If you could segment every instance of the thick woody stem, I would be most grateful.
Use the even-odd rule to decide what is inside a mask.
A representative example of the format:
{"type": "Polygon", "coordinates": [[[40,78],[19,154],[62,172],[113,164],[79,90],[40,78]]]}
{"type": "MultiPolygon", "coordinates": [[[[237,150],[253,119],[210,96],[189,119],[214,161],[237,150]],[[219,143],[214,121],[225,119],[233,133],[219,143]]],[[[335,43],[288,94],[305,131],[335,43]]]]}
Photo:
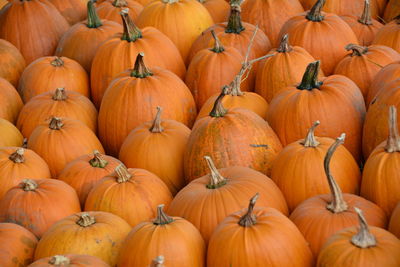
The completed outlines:
{"type": "Polygon", "coordinates": [[[56,101],[63,101],[67,99],[67,96],[64,88],[57,88],[55,91],[54,95],[53,95],[52,99],[56,101]]]}
{"type": "Polygon", "coordinates": [[[245,29],[242,24],[241,15],[241,5],[243,0],[231,0],[230,3],[231,8],[230,9],[230,15],[228,19],[228,23],[225,32],[228,33],[240,34],[241,32],[245,30],[245,29]]]}
{"type": "Polygon", "coordinates": [[[279,46],[277,50],[277,52],[282,53],[284,53],[292,51],[293,49],[289,44],[289,34],[285,34],[282,38],[280,42],[279,46]]]}
{"type": "Polygon", "coordinates": [[[102,22],[98,15],[95,7],[93,1],[89,0],[87,4],[87,27],[90,28],[99,28],[101,25],[102,27],[102,22]]]}
{"type": "Polygon", "coordinates": [[[159,133],[163,132],[164,129],[163,128],[161,125],[161,117],[163,109],[161,109],[163,108],[158,106],[157,108],[157,112],[155,118],[151,127],[149,130],[153,133],[159,133]]]}
{"type": "Polygon", "coordinates": [[[95,218],[88,213],[89,212],[84,212],[79,215],[79,219],[75,222],[80,226],[83,227],[87,227],[92,225],[96,223],[96,222],[95,218]]]}
{"type": "Polygon", "coordinates": [[[63,266],[65,267],[70,265],[70,259],[62,255],[56,255],[52,257],[51,258],[49,262],[47,262],[51,265],[58,266],[63,266]]]}
{"type": "Polygon", "coordinates": [[[371,25],[373,24],[371,16],[370,1],[371,0],[365,0],[364,5],[364,9],[362,14],[359,20],[358,21],[363,24],[366,25],[371,25]]]}
{"type": "Polygon", "coordinates": [[[126,7],[128,6],[128,2],[127,4],[126,0],[114,0],[114,2],[112,4],[113,6],[118,7],[126,7]]]}
{"type": "Polygon", "coordinates": [[[252,197],[249,203],[248,209],[246,214],[240,218],[239,222],[238,223],[239,225],[244,227],[248,227],[252,226],[256,224],[257,220],[256,216],[253,214],[253,210],[257,200],[259,196],[259,193],[256,193],[256,195],[252,197]]]}
{"type": "Polygon", "coordinates": [[[313,62],[308,65],[302,79],[302,81],[300,84],[297,88],[301,90],[312,90],[316,88],[319,88],[322,84],[322,82],[318,81],[318,79],[320,60],[313,62]]]}
{"type": "Polygon", "coordinates": [[[351,56],[361,56],[366,53],[368,52],[368,47],[364,46],[361,46],[356,44],[349,44],[344,48],[348,51],[352,50],[353,52],[351,56]]]}
{"type": "Polygon", "coordinates": [[[377,242],[374,235],[373,235],[369,232],[369,228],[366,220],[363,214],[361,209],[360,209],[356,207],[354,208],[358,216],[360,227],[358,233],[352,237],[351,242],[354,245],[361,248],[367,248],[376,246],[377,242]]]}
{"type": "Polygon", "coordinates": [[[163,225],[168,224],[174,221],[172,217],[168,216],[163,210],[163,209],[165,205],[163,204],[161,204],[157,206],[157,217],[153,222],[153,224],[158,225],[163,225]]]}
{"type": "Polygon", "coordinates": [[[400,139],[398,131],[397,116],[397,110],[395,106],[390,106],[389,109],[389,135],[386,144],[385,148],[386,152],[391,153],[396,152],[400,152],[400,139]]]}
{"type": "Polygon", "coordinates": [[[118,183],[122,183],[126,182],[130,180],[132,176],[129,172],[125,165],[121,164],[115,168],[115,173],[117,176],[117,181],[118,183]]]}
{"type": "Polygon", "coordinates": [[[149,76],[152,76],[153,74],[147,67],[144,62],[144,53],[142,52],[140,52],[137,56],[134,67],[131,73],[131,77],[141,78],[145,78],[149,76]]]}
{"type": "Polygon", "coordinates": [[[320,144],[316,139],[314,133],[316,128],[320,123],[320,121],[315,121],[311,128],[309,130],[306,137],[303,141],[300,142],[303,146],[308,147],[316,147],[320,144]]]}
{"type": "Polygon", "coordinates": [[[218,170],[215,166],[213,161],[212,161],[211,157],[207,156],[204,157],[206,161],[210,171],[210,183],[205,186],[209,189],[215,189],[220,187],[226,184],[226,179],[220,174],[218,170]]]}
{"type": "Polygon", "coordinates": [[[64,61],[59,57],[55,57],[53,61],[52,60],[50,64],[55,67],[60,67],[64,65],[64,61]]]}
{"type": "Polygon", "coordinates": [[[15,163],[23,163],[25,162],[25,158],[24,155],[25,149],[23,148],[18,148],[16,151],[9,156],[9,159],[15,163]]]}
{"type": "Polygon", "coordinates": [[[89,161],[89,163],[92,167],[101,168],[105,168],[108,164],[108,163],[104,158],[103,160],[103,156],[98,150],[94,150],[93,154],[93,158],[89,161]]]}
{"type": "Polygon", "coordinates": [[[62,119],[57,117],[53,117],[53,119],[52,117],[49,123],[49,128],[53,130],[61,130],[61,129],[63,126],[62,119]]]}
{"type": "Polygon", "coordinates": [[[325,4],[326,0],[318,0],[307,14],[306,17],[306,19],[311,20],[309,21],[319,22],[324,20],[324,16],[322,14],[322,9],[325,4]]]}
{"type": "Polygon", "coordinates": [[[25,191],[35,191],[33,190],[37,189],[38,185],[37,184],[34,180],[30,179],[24,179],[22,182],[22,189],[25,191]]]}
{"type": "Polygon", "coordinates": [[[221,94],[218,96],[215,102],[212,110],[209,114],[209,116],[214,117],[223,117],[227,112],[227,110],[223,107],[222,100],[224,97],[224,96],[228,94],[230,89],[229,86],[225,86],[227,85],[223,86],[221,94]]]}
{"type": "Polygon", "coordinates": [[[122,18],[124,30],[123,34],[121,38],[123,40],[125,40],[129,42],[135,42],[137,39],[142,38],[142,33],[138,27],[134,24],[132,20],[128,14],[129,10],[128,8],[123,8],[120,13],[122,18]]]}

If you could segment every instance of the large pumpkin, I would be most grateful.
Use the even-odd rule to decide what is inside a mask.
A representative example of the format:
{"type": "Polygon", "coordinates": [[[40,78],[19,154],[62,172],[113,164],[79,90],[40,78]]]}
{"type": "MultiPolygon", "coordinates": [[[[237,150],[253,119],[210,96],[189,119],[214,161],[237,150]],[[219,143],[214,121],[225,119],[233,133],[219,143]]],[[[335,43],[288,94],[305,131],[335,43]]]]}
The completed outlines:
{"type": "Polygon", "coordinates": [[[203,238],[195,226],[185,219],[178,217],[169,217],[163,210],[164,205],[160,204],[157,208],[157,215],[155,219],[151,221],[146,221],[139,224],[134,227],[125,240],[122,246],[118,259],[118,266],[124,266],[147,267],[154,257],[158,255],[164,255],[166,266],[180,266],[205,267],[205,261],[206,247],[203,238]]]}
{"type": "Polygon", "coordinates": [[[21,109],[23,107],[23,103],[18,93],[11,83],[10,83],[5,79],[0,77],[0,118],[10,121],[11,123],[15,123],[17,119],[21,109]]]}
{"type": "Polygon", "coordinates": [[[0,222],[10,222],[18,224],[25,227],[33,233],[39,238],[57,221],[65,217],[81,211],[77,195],[73,188],[61,181],[53,179],[40,179],[34,180],[28,179],[24,179],[21,183],[7,191],[7,192],[0,200],[0,222]]]}
{"type": "Polygon", "coordinates": [[[55,7],[47,0],[23,0],[21,1],[14,1],[0,10],[0,38],[8,41],[17,47],[22,54],[28,64],[40,57],[53,55],[58,42],[62,35],[69,27],[68,23],[55,7]]]}
{"type": "Polygon", "coordinates": [[[57,255],[50,257],[43,258],[36,261],[29,265],[29,267],[57,267],[61,266],[72,267],[111,267],[102,260],[96,257],[88,255],[70,254],[66,254],[64,255],[57,255]]]}
{"type": "Polygon", "coordinates": [[[388,229],[388,230],[400,239],[400,201],[394,210],[393,210],[389,224],[388,229]]]}
{"type": "Polygon", "coordinates": [[[87,1],[81,0],[49,0],[49,2],[53,4],[70,25],[73,25],[85,19],[86,17],[86,7],[85,2],[87,1]]]}
{"type": "Polygon", "coordinates": [[[373,41],[373,44],[384,45],[392,48],[398,52],[400,53],[400,13],[394,20],[390,22],[383,27],[377,32],[375,37],[373,41]]]}
{"type": "Polygon", "coordinates": [[[12,123],[7,120],[0,118],[0,130],[1,136],[0,143],[0,147],[18,146],[22,146],[24,141],[24,137],[23,136],[18,129],[12,123]]]}
{"type": "Polygon", "coordinates": [[[237,166],[217,169],[210,157],[205,156],[205,160],[209,167],[208,174],[191,182],[178,193],[170,204],[168,211],[171,215],[178,216],[187,219],[197,227],[207,243],[214,230],[221,221],[228,215],[245,207],[245,204],[250,197],[258,192],[262,195],[259,202],[262,206],[271,207],[286,215],[288,214],[288,209],[282,193],[272,180],[261,173],[249,168],[237,166]]]}
{"type": "Polygon", "coordinates": [[[120,14],[121,10],[126,8],[129,9],[129,13],[132,20],[136,21],[138,16],[143,9],[143,6],[138,2],[134,0],[105,0],[96,7],[97,12],[100,18],[107,20],[116,22],[123,26],[123,21],[120,14]]]}
{"type": "Polygon", "coordinates": [[[74,254],[90,255],[100,258],[111,266],[115,266],[117,261],[117,257],[123,241],[129,232],[131,228],[124,220],[117,216],[106,212],[96,212],[84,212],[75,214],[62,219],[51,226],[38,243],[35,253],[35,260],[56,255],[69,253],[74,254]]]}
{"type": "Polygon", "coordinates": [[[2,59],[0,67],[0,77],[1,77],[7,80],[15,87],[17,87],[20,76],[26,65],[25,60],[22,55],[16,47],[12,44],[6,40],[0,39],[0,58],[2,59]]]}
{"type": "Polygon", "coordinates": [[[313,266],[313,257],[306,241],[294,224],[285,216],[275,209],[268,207],[262,207],[254,209],[258,196],[258,192],[250,201],[248,208],[240,210],[226,217],[218,226],[213,233],[209,243],[207,257],[207,267],[231,266],[252,267],[262,267],[266,266],[277,267],[285,266],[300,267],[309,267],[313,266]]]}

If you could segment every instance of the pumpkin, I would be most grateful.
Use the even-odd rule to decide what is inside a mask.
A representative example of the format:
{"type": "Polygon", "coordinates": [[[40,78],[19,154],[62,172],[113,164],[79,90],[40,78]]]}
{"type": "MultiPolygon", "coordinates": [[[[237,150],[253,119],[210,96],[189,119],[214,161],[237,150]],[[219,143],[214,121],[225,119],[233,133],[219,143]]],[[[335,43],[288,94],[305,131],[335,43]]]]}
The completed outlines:
{"type": "Polygon", "coordinates": [[[74,60],[64,57],[43,57],[30,64],[24,71],[21,76],[19,83],[18,90],[21,95],[23,101],[26,103],[35,96],[49,91],[53,92],[57,88],[62,87],[69,91],[75,91],[87,97],[89,96],[89,81],[88,76],[84,69],[74,60]]]}
{"type": "Polygon", "coordinates": [[[118,260],[118,266],[124,266],[147,267],[154,257],[161,254],[166,258],[165,262],[166,266],[180,266],[205,267],[205,261],[206,247],[203,239],[196,227],[188,221],[179,217],[169,217],[163,210],[164,205],[162,204],[157,206],[157,215],[155,219],[151,221],[145,221],[135,226],[128,235],[122,246],[118,260]]]}
{"type": "Polygon", "coordinates": [[[0,10],[7,4],[10,2],[7,0],[0,0],[0,10]]]}
{"type": "Polygon", "coordinates": [[[3,119],[10,121],[12,123],[16,122],[17,119],[21,109],[23,107],[23,103],[18,93],[12,85],[12,84],[3,78],[0,77],[0,118],[3,119]]]}
{"type": "Polygon", "coordinates": [[[85,210],[90,211],[105,211],[115,214],[119,216],[132,226],[134,226],[143,221],[149,220],[155,216],[156,212],[156,208],[159,203],[165,203],[167,206],[172,200],[172,196],[164,182],[152,173],[143,169],[128,169],[122,164],[115,169],[115,172],[105,177],[94,185],[87,198],[85,204],[85,210]]]}
{"type": "Polygon", "coordinates": [[[389,217],[400,200],[400,176],[397,167],[400,163],[400,153],[400,138],[398,131],[397,111],[394,105],[389,107],[389,134],[387,140],[378,145],[372,152],[368,158],[364,166],[361,188],[361,196],[375,203],[383,209],[389,217]]]}
{"type": "Polygon", "coordinates": [[[36,237],[33,234],[23,227],[13,223],[0,223],[0,238],[2,241],[0,244],[0,265],[13,267],[26,266],[32,262],[33,258],[34,251],[38,241],[36,237]]]}
{"type": "Polygon", "coordinates": [[[69,1],[61,0],[49,0],[57,9],[70,25],[73,25],[85,19],[86,19],[86,1],[82,0],[67,0],[69,1]]]}
{"type": "Polygon", "coordinates": [[[138,168],[145,169],[155,174],[166,184],[174,196],[185,184],[183,165],[183,156],[191,130],[183,124],[173,120],[161,120],[162,107],[157,107],[157,113],[154,120],[142,124],[131,131],[122,144],[119,155],[119,159],[129,168],[138,168]]]}
{"type": "Polygon", "coordinates": [[[62,56],[67,57],[76,61],[90,74],[93,59],[99,46],[105,41],[114,35],[122,31],[122,26],[119,24],[112,21],[104,20],[100,20],[96,12],[94,5],[92,1],[87,1],[87,20],[76,24],[69,29],[62,37],[59,42],[55,53],[58,56],[62,56]]]}
{"type": "Polygon", "coordinates": [[[316,135],[332,138],[345,131],[348,137],[348,142],[344,145],[352,154],[358,162],[361,157],[361,141],[363,122],[365,114],[365,106],[361,91],[354,82],[344,76],[338,75],[334,75],[318,80],[319,60],[308,65],[300,85],[287,87],[276,94],[270,103],[268,111],[267,120],[269,124],[275,132],[284,146],[285,146],[302,138],[306,135],[308,126],[318,119],[322,125],[316,129],[316,135]],[[295,125],[291,124],[291,127],[287,127],[287,122],[292,122],[296,121],[295,125]]]}
{"type": "Polygon", "coordinates": [[[129,224],[119,217],[113,214],[105,212],[97,212],[96,211],[79,213],[66,217],[53,224],[47,232],[43,236],[37,245],[34,258],[36,260],[54,255],[69,253],[70,254],[81,254],[95,256],[112,266],[116,266],[117,257],[123,241],[129,232],[130,228],[129,224]]]}
{"type": "Polygon", "coordinates": [[[106,0],[98,5],[96,9],[98,14],[100,18],[116,22],[123,26],[123,22],[120,13],[123,8],[128,8],[131,19],[135,21],[140,13],[143,9],[142,5],[134,0],[106,0]]]}
{"type": "Polygon", "coordinates": [[[265,174],[269,174],[272,163],[276,156],[282,148],[281,144],[276,135],[269,125],[260,116],[249,110],[241,108],[234,108],[227,110],[223,107],[222,100],[227,93],[224,89],[217,99],[212,110],[208,116],[196,121],[189,138],[184,157],[184,165],[185,177],[187,181],[191,181],[208,173],[207,163],[201,160],[206,155],[211,156],[220,168],[231,166],[244,166],[252,168],[265,174]]]}
{"type": "Polygon", "coordinates": [[[333,73],[335,67],[338,63],[347,53],[343,48],[350,43],[358,44],[357,38],[350,26],[334,13],[325,13],[321,11],[325,3],[325,0],[318,0],[312,8],[312,9],[307,12],[297,15],[289,19],[282,27],[280,34],[281,38],[285,34],[289,34],[293,45],[302,47],[307,51],[316,59],[322,61],[322,69],[326,76],[333,73]]]}
{"type": "Polygon", "coordinates": [[[88,255],[68,254],[64,255],[57,255],[40,259],[29,265],[29,267],[48,267],[57,266],[86,267],[90,267],[94,266],[99,267],[109,267],[109,265],[102,260],[96,257],[88,255]]]}
{"type": "MultiPolygon", "coordinates": [[[[290,210],[293,211],[300,203],[309,198],[317,195],[329,193],[329,187],[326,183],[326,176],[323,167],[323,160],[328,149],[335,140],[327,137],[314,137],[315,128],[320,124],[317,120],[309,130],[305,138],[287,145],[283,149],[277,156],[274,162],[271,173],[271,178],[281,190],[284,195],[290,210]]],[[[344,192],[349,193],[358,194],[361,175],[359,168],[356,162],[349,151],[343,146],[339,146],[331,161],[332,173],[340,187],[344,192]]]]}
{"type": "Polygon", "coordinates": [[[278,47],[280,41],[279,37],[279,33],[284,23],[292,17],[301,13],[305,11],[302,6],[298,0],[279,1],[271,0],[249,0],[243,2],[242,9],[242,15],[243,21],[250,23],[254,25],[259,25],[260,29],[266,34],[271,42],[272,47],[278,47]]]}
{"type": "Polygon", "coordinates": [[[343,75],[349,78],[357,84],[366,100],[368,93],[368,89],[372,81],[381,68],[389,64],[400,60],[400,54],[394,50],[388,47],[380,45],[362,46],[352,44],[348,44],[345,49],[351,52],[338,63],[335,69],[335,74],[343,75]]]}
{"type": "Polygon", "coordinates": [[[17,128],[10,122],[4,119],[0,118],[0,130],[1,136],[0,143],[0,147],[17,146],[22,146],[23,142],[23,136],[17,128]]]}
{"type": "Polygon", "coordinates": [[[24,0],[20,1],[14,1],[0,10],[0,39],[4,39],[16,46],[23,56],[28,64],[37,59],[44,56],[49,56],[53,54],[58,42],[62,35],[69,27],[68,23],[55,7],[47,0],[24,0]]]}
{"type": "Polygon", "coordinates": [[[389,1],[386,6],[383,18],[385,20],[383,21],[389,22],[393,19],[400,14],[400,3],[396,0],[389,0],[389,1]]]}
{"type": "Polygon", "coordinates": [[[78,157],[96,150],[104,153],[103,147],[93,132],[85,125],[81,122],[73,119],[53,117],[48,121],[43,123],[36,127],[28,139],[28,148],[33,150],[45,160],[49,166],[52,176],[55,177],[59,174],[66,164],[78,157]]]}
{"type": "Polygon", "coordinates": [[[22,55],[16,47],[12,44],[6,40],[0,39],[0,56],[2,60],[2,64],[0,66],[0,77],[5,79],[9,81],[15,88],[18,84],[19,79],[26,65],[25,60],[22,55]]]}
{"type": "Polygon", "coordinates": [[[0,200],[0,222],[10,222],[18,224],[28,229],[40,239],[45,232],[57,221],[65,217],[80,211],[79,200],[74,189],[65,183],[54,179],[39,179],[35,180],[29,179],[24,179],[21,183],[7,191],[5,195],[0,200]]]}
{"type": "Polygon", "coordinates": [[[151,26],[157,29],[166,35],[176,46],[180,52],[183,59],[187,66],[190,63],[189,52],[193,43],[200,34],[209,27],[213,25],[213,20],[210,14],[202,4],[195,0],[158,0],[156,1],[152,1],[145,6],[137,19],[137,23],[140,28],[151,26]],[[181,22],[185,20],[185,24],[181,22]]]}
{"type": "Polygon", "coordinates": [[[370,0],[364,0],[365,3],[363,12],[360,17],[353,15],[342,16],[341,18],[349,25],[357,37],[358,40],[361,45],[366,46],[371,45],[374,38],[377,32],[384,25],[377,20],[370,17],[371,16],[370,0]]]}
{"type": "Polygon", "coordinates": [[[72,161],[65,166],[56,178],[65,182],[75,189],[78,195],[80,202],[82,208],[83,208],[88,194],[95,184],[104,177],[111,174],[114,170],[121,162],[113,157],[105,155],[102,155],[99,151],[95,150],[92,154],[89,154],[81,156],[72,161]]]}
{"type": "Polygon", "coordinates": [[[329,147],[324,160],[324,166],[331,194],[319,195],[308,199],[303,202],[291,213],[290,218],[296,225],[309,244],[314,256],[317,256],[323,245],[331,235],[342,229],[353,226],[357,221],[357,215],[354,211],[354,207],[358,207],[365,211],[366,217],[372,225],[383,228],[385,228],[387,221],[385,212],[375,204],[359,196],[347,193],[343,194],[340,188],[332,175],[330,168],[330,162],[334,152],[338,146],[344,142],[344,133],[329,147]]]}
{"type": "Polygon", "coordinates": [[[400,14],[396,17],[390,22],[381,28],[379,30],[376,34],[372,44],[384,45],[392,48],[398,52],[400,53],[400,14]]]}
{"type": "MultiPolygon", "coordinates": [[[[209,98],[215,94],[220,92],[222,86],[230,83],[241,69],[243,57],[236,48],[230,46],[224,47],[213,30],[211,32],[215,41],[213,48],[206,48],[198,52],[193,58],[189,64],[185,79],[185,82],[193,94],[195,101],[199,110],[209,98]]],[[[250,89],[245,85],[241,88],[246,91],[250,89]]]]}
{"type": "Polygon", "coordinates": [[[393,210],[389,224],[388,230],[396,236],[398,237],[396,238],[400,238],[400,201],[394,210],[393,210]]]}
{"type": "Polygon", "coordinates": [[[0,147],[0,152],[0,200],[8,190],[13,187],[17,185],[24,179],[38,179],[51,178],[50,171],[48,167],[46,162],[38,155],[34,151],[27,149],[15,147],[0,147]]]}
{"type": "Polygon", "coordinates": [[[224,0],[196,0],[199,2],[207,9],[211,16],[214,23],[219,23],[227,21],[227,20],[229,16],[230,8],[229,3],[224,0]]]}
{"type": "Polygon", "coordinates": [[[359,223],[359,227],[351,227],[337,233],[330,237],[323,247],[318,257],[318,261],[317,266],[323,267],[338,266],[352,266],[356,267],[375,266],[400,266],[400,257],[399,253],[400,249],[400,240],[387,231],[378,227],[369,227],[365,218],[360,209],[356,208],[355,209],[358,215],[359,223]]]}
{"type": "Polygon", "coordinates": [[[279,189],[271,179],[261,173],[247,167],[235,166],[217,169],[209,156],[204,157],[209,169],[207,174],[191,182],[177,194],[169,206],[168,211],[171,215],[184,218],[192,223],[198,228],[207,244],[212,234],[219,223],[228,215],[245,207],[244,203],[253,195],[258,191],[261,195],[259,202],[262,206],[271,207],[288,216],[288,209],[283,195],[279,189]]]}
{"type": "Polygon", "coordinates": [[[213,233],[209,242],[207,260],[207,266],[211,267],[224,266],[260,267],[267,266],[313,266],[313,259],[312,254],[304,238],[294,224],[285,216],[273,208],[267,207],[254,208],[259,195],[258,193],[251,199],[247,209],[243,209],[227,216],[218,226],[213,233]]]}
{"type": "Polygon", "coordinates": [[[91,89],[92,99],[96,107],[100,107],[101,101],[105,91],[116,75],[125,70],[132,67],[135,62],[135,57],[138,53],[142,52],[146,54],[146,61],[149,67],[159,67],[167,69],[171,71],[183,79],[186,71],[185,66],[178,50],[171,40],[158,30],[152,27],[147,27],[138,29],[126,12],[128,11],[123,9],[122,15],[124,23],[124,33],[117,35],[105,42],[99,47],[93,60],[91,72],[91,89]]]}
{"type": "Polygon", "coordinates": [[[164,116],[168,119],[172,119],[182,123],[190,127],[192,126],[196,115],[196,110],[195,103],[190,91],[181,79],[172,72],[162,68],[154,67],[150,69],[146,66],[143,59],[144,53],[139,53],[136,60],[134,68],[126,71],[117,76],[108,87],[103,99],[100,109],[98,121],[99,125],[99,136],[107,151],[112,155],[118,155],[121,145],[130,132],[132,130],[141,124],[154,118],[155,112],[157,106],[162,106],[165,111],[164,116]]]}

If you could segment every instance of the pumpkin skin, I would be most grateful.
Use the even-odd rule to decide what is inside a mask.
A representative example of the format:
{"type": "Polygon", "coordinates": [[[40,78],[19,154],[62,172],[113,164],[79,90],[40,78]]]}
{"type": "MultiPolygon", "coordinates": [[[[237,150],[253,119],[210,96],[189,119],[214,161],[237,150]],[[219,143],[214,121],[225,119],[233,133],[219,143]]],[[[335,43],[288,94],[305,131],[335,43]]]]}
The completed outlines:
{"type": "Polygon", "coordinates": [[[142,29],[137,28],[126,13],[122,13],[124,18],[124,28],[125,32],[121,35],[117,35],[102,44],[98,49],[92,63],[91,76],[91,89],[92,99],[97,108],[99,108],[105,91],[113,79],[120,73],[133,66],[135,62],[135,57],[128,55],[136,55],[141,52],[146,54],[146,63],[150,68],[159,67],[170,70],[181,78],[183,78],[186,71],[184,63],[177,48],[168,37],[153,27],[146,27],[142,29]]]}
{"type": "Polygon", "coordinates": [[[195,103],[190,91],[180,78],[171,72],[165,69],[154,67],[149,70],[144,63],[143,58],[143,53],[138,54],[134,70],[128,70],[118,75],[110,84],[103,98],[99,113],[98,124],[99,137],[109,154],[114,155],[118,155],[121,145],[132,129],[143,123],[153,119],[155,115],[156,106],[162,106],[165,111],[165,118],[175,120],[184,124],[190,127],[192,126],[196,115],[196,110],[195,103]]]}
{"type": "Polygon", "coordinates": [[[204,239],[207,243],[218,224],[228,215],[245,207],[245,204],[251,196],[258,192],[262,195],[259,200],[260,205],[267,207],[271,207],[288,216],[288,209],[283,195],[277,186],[266,176],[261,173],[249,168],[238,166],[223,168],[217,170],[210,158],[206,160],[210,162],[209,173],[191,182],[178,193],[171,203],[168,210],[169,214],[184,218],[192,223],[198,228],[204,239]]]}
{"type": "Polygon", "coordinates": [[[26,266],[30,264],[33,259],[34,251],[38,241],[36,237],[30,232],[26,229],[19,225],[12,223],[0,223],[0,238],[3,242],[0,243],[0,265],[13,267],[26,266]]]}
{"type": "Polygon", "coordinates": [[[119,255],[118,266],[124,266],[147,267],[148,265],[156,255],[164,255],[166,266],[181,266],[204,267],[205,263],[206,246],[202,237],[196,227],[188,221],[179,217],[170,217],[163,212],[163,205],[157,206],[157,216],[154,220],[142,222],[134,227],[125,240],[119,255]],[[175,244],[171,248],[170,244],[175,244]]]}
{"type": "Polygon", "coordinates": [[[23,142],[24,137],[23,136],[17,128],[10,122],[4,119],[0,118],[0,133],[1,131],[0,147],[16,146],[20,146],[24,143],[23,142]]]}
{"type": "Polygon", "coordinates": [[[85,125],[81,122],[77,120],[66,118],[59,118],[53,117],[47,122],[41,124],[35,128],[28,140],[28,148],[33,150],[43,158],[47,163],[53,177],[57,177],[66,164],[80,156],[90,153],[94,150],[98,150],[101,154],[105,152],[100,142],[92,131],[85,125]]]}
{"type": "Polygon", "coordinates": [[[389,22],[393,19],[400,14],[400,5],[398,1],[396,0],[389,0],[388,4],[386,5],[385,12],[383,17],[384,21],[389,22]]]}
{"type": "Polygon", "coordinates": [[[96,9],[98,14],[101,19],[103,19],[116,22],[123,26],[123,21],[121,17],[120,13],[123,8],[128,8],[130,16],[135,23],[138,16],[143,9],[143,6],[138,2],[134,0],[106,0],[99,4],[96,9]]]}
{"type": "Polygon", "coordinates": [[[184,62],[188,65],[190,61],[189,52],[193,43],[200,34],[209,27],[213,25],[213,20],[210,14],[204,6],[197,1],[193,0],[169,0],[165,1],[161,0],[153,1],[146,5],[137,19],[138,26],[142,28],[151,26],[157,29],[166,35],[176,46],[180,52],[184,62]],[[181,22],[185,20],[185,24],[181,22]]]}
{"type": "Polygon", "coordinates": [[[70,254],[64,255],[58,255],[44,258],[40,259],[29,265],[29,267],[49,267],[58,266],[79,267],[90,267],[94,266],[99,267],[111,267],[102,260],[96,257],[88,255],[70,254]]]}
{"type": "Polygon", "coordinates": [[[0,200],[7,191],[11,188],[18,185],[23,179],[38,179],[51,178],[50,171],[48,167],[46,162],[38,155],[34,151],[27,149],[15,147],[2,147],[0,150],[0,184],[2,185],[0,188],[0,200]]]}
{"type": "Polygon", "coordinates": [[[199,2],[207,9],[211,16],[214,23],[219,23],[227,21],[228,17],[229,17],[230,7],[228,3],[224,0],[196,0],[199,2]]]}
{"type": "Polygon", "coordinates": [[[82,0],[70,0],[66,1],[62,0],[49,0],[49,2],[53,4],[70,25],[73,25],[85,19],[86,17],[86,1],[82,0]]]}
{"type": "Polygon", "coordinates": [[[24,103],[26,103],[35,96],[49,91],[53,92],[57,88],[63,88],[69,91],[75,91],[89,98],[89,81],[88,76],[84,69],[74,60],[64,57],[43,57],[30,64],[23,72],[20,79],[18,89],[24,103]]]}
{"type": "Polygon", "coordinates": [[[18,93],[11,83],[10,83],[6,80],[0,77],[0,118],[10,121],[11,123],[15,123],[17,119],[21,109],[23,107],[23,103],[18,93]]]}
{"type": "Polygon", "coordinates": [[[9,3],[9,1],[7,0],[0,0],[0,9],[2,9],[5,5],[9,3]]]}
{"type": "Polygon", "coordinates": [[[17,87],[19,79],[26,65],[25,60],[22,55],[16,47],[12,44],[6,40],[0,39],[0,56],[2,60],[2,64],[0,66],[0,77],[5,79],[9,81],[14,87],[17,87]]]}
{"type": "Polygon", "coordinates": [[[103,211],[110,212],[121,217],[133,227],[139,223],[155,217],[156,213],[156,208],[159,203],[164,203],[168,206],[172,199],[171,193],[163,181],[153,174],[146,170],[142,169],[127,169],[123,164],[116,168],[114,173],[101,179],[92,189],[89,194],[85,203],[85,210],[90,211],[103,211]]]}
{"type": "Polygon", "coordinates": [[[67,57],[76,61],[85,69],[87,73],[90,73],[93,59],[99,46],[105,41],[123,30],[122,26],[116,22],[105,20],[100,20],[96,13],[93,2],[88,1],[88,20],[75,24],[63,35],[58,44],[55,54],[60,57],[61,56],[67,57]]]}
{"type": "Polygon", "coordinates": [[[395,19],[384,26],[377,32],[372,44],[383,45],[393,48],[395,50],[400,53],[400,18],[399,16],[395,18],[395,19]]]}
{"type": "Polygon", "coordinates": [[[59,40],[64,32],[68,30],[69,24],[53,5],[48,0],[32,0],[28,1],[14,1],[0,11],[0,39],[5,39],[17,47],[25,59],[28,64],[41,57],[45,56],[49,56],[53,54],[59,40]]]}
{"type": "Polygon", "coordinates": [[[367,47],[355,45],[348,45],[345,49],[351,52],[339,62],[335,69],[334,74],[344,75],[354,81],[361,91],[365,99],[367,98],[369,86],[376,75],[382,68],[389,64],[400,60],[400,54],[394,50],[388,47],[380,45],[372,45],[367,47]]]}
{"type": "Polygon", "coordinates": [[[97,110],[89,99],[79,93],[72,91],[67,91],[62,88],[57,88],[55,92],[46,92],[32,98],[22,109],[18,117],[17,126],[25,137],[29,138],[34,129],[39,125],[46,121],[50,116],[66,117],[78,120],[82,122],[94,132],[97,130],[97,110]]]}
{"type": "Polygon", "coordinates": [[[293,45],[302,47],[307,51],[316,59],[322,62],[322,69],[326,76],[333,73],[335,67],[338,63],[347,53],[343,48],[350,43],[358,44],[358,39],[348,24],[346,23],[339,17],[333,13],[329,13],[321,12],[321,8],[324,4],[325,0],[318,0],[310,11],[297,15],[288,20],[282,27],[280,34],[280,38],[285,34],[289,34],[293,45]]]}
{"type": "Polygon", "coordinates": [[[396,236],[398,237],[396,238],[400,238],[400,201],[399,203],[393,211],[389,224],[388,230],[396,236]]]}
{"type": "Polygon", "coordinates": [[[67,253],[89,255],[97,257],[112,266],[116,266],[117,257],[123,241],[129,232],[131,228],[123,219],[113,214],[105,212],[98,212],[92,211],[79,213],[69,216],[60,220],[51,226],[49,230],[43,235],[36,248],[35,255],[35,260],[55,255],[67,253]]]}
{"type": "Polygon", "coordinates": [[[211,267],[224,266],[262,267],[263,266],[313,266],[313,258],[307,243],[295,225],[285,216],[273,208],[267,207],[254,208],[257,195],[252,198],[248,209],[243,209],[228,216],[220,223],[213,233],[209,242],[207,260],[207,266],[211,267]]]}
{"type": "Polygon", "coordinates": [[[7,192],[0,201],[0,222],[10,222],[18,224],[29,230],[40,239],[45,232],[49,229],[49,227],[59,220],[65,217],[80,211],[79,199],[74,189],[65,183],[54,179],[40,179],[34,180],[24,179],[21,183],[7,191],[7,192]]]}

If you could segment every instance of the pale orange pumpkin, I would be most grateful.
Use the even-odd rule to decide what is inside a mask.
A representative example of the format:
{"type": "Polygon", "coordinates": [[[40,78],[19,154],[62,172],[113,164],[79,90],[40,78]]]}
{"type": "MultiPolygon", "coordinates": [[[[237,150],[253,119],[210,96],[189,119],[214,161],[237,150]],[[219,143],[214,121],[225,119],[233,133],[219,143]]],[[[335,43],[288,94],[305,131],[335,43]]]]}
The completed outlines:
{"type": "MultiPolygon", "coordinates": [[[[20,76],[22,72],[26,66],[25,60],[22,55],[16,47],[12,44],[6,40],[0,39],[0,56],[1,60],[0,71],[0,77],[1,77],[9,81],[13,86],[17,87],[20,76]]],[[[1,10],[1,3],[0,8],[1,10]]]]}
{"type": "Polygon", "coordinates": [[[0,131],[1,135],[0,142],[0,147],[18,146],[22,146],[23,144],[24,138],[20,131],[10,122],[2,118],[0,118],[0,131]]]}

